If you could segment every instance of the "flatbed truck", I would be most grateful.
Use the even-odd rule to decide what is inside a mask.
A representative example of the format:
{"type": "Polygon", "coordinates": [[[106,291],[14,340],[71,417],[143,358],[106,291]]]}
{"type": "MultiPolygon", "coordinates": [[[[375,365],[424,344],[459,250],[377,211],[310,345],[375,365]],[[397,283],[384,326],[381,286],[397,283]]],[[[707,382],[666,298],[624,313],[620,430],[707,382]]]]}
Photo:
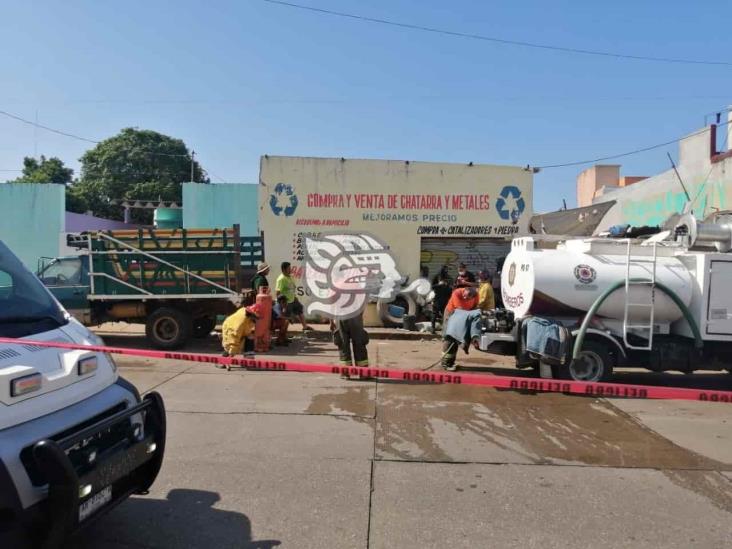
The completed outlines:
{"type": "Polygon", "coordinates": [[[116,321],[145,324],[146,337],[154,347],[167,350],[180,348],[192,337],[206,337],[215,328],[217,315],[229,315],[247,299],[248,283],[264,253],[263,236],[241,237],[238,224],[230,228],[161,230],[148,228],[133,230],[98,231],[67,235],[67,244],[79,250],[79,255],[43,259],[38,270],[39,278],[68,311],[86,326],[116,321]]]}

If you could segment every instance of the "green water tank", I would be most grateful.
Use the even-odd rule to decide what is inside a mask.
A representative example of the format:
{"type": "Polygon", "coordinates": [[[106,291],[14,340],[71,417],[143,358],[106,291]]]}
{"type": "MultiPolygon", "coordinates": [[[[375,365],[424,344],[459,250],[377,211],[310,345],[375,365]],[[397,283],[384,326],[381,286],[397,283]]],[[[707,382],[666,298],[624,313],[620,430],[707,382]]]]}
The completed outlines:
{"type": "Polygon", "coordinates": [[[167,208],[159,207],[155,209],[153,221],[156,228],[163,229],[171,229],[182,228],[182,209],[174,208],[167,208]]]}

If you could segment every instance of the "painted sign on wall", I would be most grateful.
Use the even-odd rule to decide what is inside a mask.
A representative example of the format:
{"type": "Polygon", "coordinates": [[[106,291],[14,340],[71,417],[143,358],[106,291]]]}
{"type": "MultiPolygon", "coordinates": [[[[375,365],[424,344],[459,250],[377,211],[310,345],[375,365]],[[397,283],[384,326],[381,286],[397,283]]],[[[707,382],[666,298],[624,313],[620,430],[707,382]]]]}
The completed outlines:
{"type": "MultiPolygon", "coordinates": [[[[291,261],[297,278],[303,275],[305,237],[344,232],[372,234],[388,245],[397,259],[400,271],[414,279],[419,273],[421,239],[426,237],[463,238],[504,238],[527,233],[532,201],[532,174],[519,167],[374,160],[331,159],[269,156],[261,158],[259,194],[259,224],[265,235],[267,258],[277,272],[280,261],[291,261]]],[[[300,284],[298,291],[305,298],[306,285],[300,284]]]]}

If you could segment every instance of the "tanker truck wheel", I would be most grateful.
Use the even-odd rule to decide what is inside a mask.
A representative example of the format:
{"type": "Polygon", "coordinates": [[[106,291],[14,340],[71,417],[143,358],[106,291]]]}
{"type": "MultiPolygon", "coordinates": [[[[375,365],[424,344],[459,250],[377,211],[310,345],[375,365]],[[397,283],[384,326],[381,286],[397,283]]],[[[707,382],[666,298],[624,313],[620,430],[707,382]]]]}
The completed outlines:
{"type": "Polygon", "coordinates": [[[556,377],[578,381],[596,382],[607,381],[611,380],[614,364],[614,359],[609,347],[605,343],[594,340],[585,340],[578,358],[567,364],[553,367],[554,372],[556,377]]]}

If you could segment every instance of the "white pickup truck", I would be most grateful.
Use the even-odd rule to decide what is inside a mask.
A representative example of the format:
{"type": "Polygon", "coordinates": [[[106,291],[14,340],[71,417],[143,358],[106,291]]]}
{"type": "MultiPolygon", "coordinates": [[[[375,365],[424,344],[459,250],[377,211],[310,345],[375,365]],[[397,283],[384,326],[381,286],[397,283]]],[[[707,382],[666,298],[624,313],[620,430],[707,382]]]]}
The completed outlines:
{"type": "Polygon", "coordinates": [[[35,276],[27,270],[0,240],[0,337],[19,339],[17,343],[0,343],[0,548],[60,546],[71,535],[132,494],[146,493],[159,472],[164,454],[166,426],[163,400],[157,393],[148,393],[143,400],[134,386],[119,376],[113,358],[103,353],[42,347],[23,343],[22,339],[95,345],[102,344],[101,340],[67,313],[35,276]]]}

